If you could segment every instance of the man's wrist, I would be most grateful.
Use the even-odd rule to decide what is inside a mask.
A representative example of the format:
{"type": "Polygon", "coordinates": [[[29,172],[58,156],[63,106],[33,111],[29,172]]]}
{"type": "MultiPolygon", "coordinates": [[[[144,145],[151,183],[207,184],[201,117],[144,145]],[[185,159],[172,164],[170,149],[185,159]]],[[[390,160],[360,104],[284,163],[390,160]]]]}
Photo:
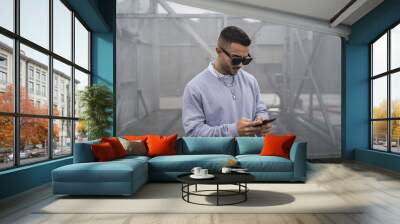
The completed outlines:
{"type": "Polygon", "coordinates": [[[236,137],[234,136],[238,136],[238,133],[236,123],[230,123],[232,124],[227,124],[226,126],[228,135],[231,136],[236,137]]]}
{"type": "Polygon", "coordinates": [[[256,119],[266,120],[269,119],[269,115],[266,113],[262,113],[264,114],[260,114],[256,115],[256,119]]]}

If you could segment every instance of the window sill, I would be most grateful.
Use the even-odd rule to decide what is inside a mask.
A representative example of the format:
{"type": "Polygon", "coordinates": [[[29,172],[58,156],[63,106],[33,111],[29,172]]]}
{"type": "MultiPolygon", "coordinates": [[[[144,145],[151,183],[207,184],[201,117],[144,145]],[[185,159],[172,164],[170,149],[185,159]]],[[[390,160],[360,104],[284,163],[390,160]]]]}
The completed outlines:
{"type": "Polygon", "coordinates": [[[32,168],[39,167],[44,165],[48,165],[54,163],[60,162],[71,159],[72,161],[73,156],[67,156],[69,157],[65,157],[57,159],[56,159],[40,162],[34,164],[26,165],[20,167],[12,168],[6,170],[0,171],[0,176],[3,175],[30,169],[32,168]]]}

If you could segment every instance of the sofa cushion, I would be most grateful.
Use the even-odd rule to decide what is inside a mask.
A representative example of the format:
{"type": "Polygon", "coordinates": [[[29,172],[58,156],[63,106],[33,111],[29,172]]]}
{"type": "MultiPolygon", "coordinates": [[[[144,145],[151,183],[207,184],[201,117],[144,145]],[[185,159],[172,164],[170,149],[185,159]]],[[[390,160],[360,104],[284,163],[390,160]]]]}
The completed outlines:
{"type": "Polygon", "coordinates": [[[102,143],[103,142],[107,142],[111,145],[114,150],[115,154],[117,158],[121,158],[126,156],[126,152],[123,146],[120,142],[118,138],[119,137],[105,137],[101,138],[102,143]]]}
{"type": "Polygon", "coordinates": [[[247,168],[249,172],[292,172],[293,170],[293,165],[292,161],[289,160],[282,157],[272,156],[249,155],[239,155],[235,157],[238,161],[241,168],[247,168]]]}
{"type": "Polygon", "coordinates": [[[96,159],[96,161],[100,161],[100,162],[113,160],[118,158],[118,157],[115,152],[115,151],[110,143],[106,142],[104,142],[97,144],[93,144],[91,145],[91,149],[96,159]]]}
{"type": "Polygon", "coordinates": [[[264,136],[264,142],[263,147],[260,153],[260,155],[265,156],[278,156],[283,157],[287,159],[291,159],[290,158],[289,156],[291,147],[296,137],[295,135],[286,135],[278,136],[268,134],[264,136]]]}
{"type": "Polygon", "coordinates": [[[131,141],[140,140],[144,142],[146,141],[148,136],[146,135],[140,136],[126,135],[124,136],[123,137],[123,138],[128,140],[131,141]]]}
{"type": "Polygon", "coordinates": [[[205,154],[219,154],[234,155],[235,146],[234,142],[234,138],[230,137],[183,137],[181,142],[181,146],[182,154],[194,155],[205,154]]]}
{"type": "Polygon", "coordinates": [[[236,159],[230,155],[225,155],[207,154],[205,155],[184,155],[164,156],[154,157],[149,160],[149,170],[153,172],[156,171],[160,171],[167,172],[171,171],[178,172],[191,172],[192,167],[202,167],[208,169],[213,172],[219,171],[227,162],[227,161],[231,159],[236,159]]]}
{"type": "Polygon", "coordinates": [[[126,152],[126,155],[139,155],[143,156],[147,155],[147,150],[145,142],[140,140],[128,140],[120,137],[118,138],[124,148],[126,152]]]}
{"type": "Polygon", "coordinates": [[[135,160],[146,162],[151,158],[146,156],[133,155],[129,155],[131,156],[126,156],[126,157],[115,160],[112,162],[116,162],[120,161],[119,162],[123,161],[124,162],[128,162],[128,163],[135,160]]]}
{"type": "Polygon", "coordinates": [[[146,162],[137,159],[131,159],[130,161],[124,160],[119,160],[104,162],[80,163],[72,164],[57,168],[58,169],[53,170],[53,181],[64,182],[128,182],[132,181],[133,173],[146,171],[148,170],[143,167],[147,166],[146,162]]]}
{"type": "Polygon", "coordinates": [[[148,156],[154,157],[155,156],[171,155],[175,155],[176,153],[176,146],[177,134],[169,136],[152,135],[149,135],[146,141],[148,149],[148,156]]]}
{"type": "Polygon", "coordinates": [[[253,154],[259,154],[263,146],[263,137],[236,137],[237,144],[236,145],[236,155],[253,154]]]}
{"type": "Polygon", "coordinates": [[[97,160],[96,159],[92,151],[91,150],[91,145],[94,144],[98,144],[101,142],[98,138],[98,140],[89,141],[85,142],[75,143],[74,147],[73,160],[74,163],[81,163],[90,162],[94,162],[97,160]]]}

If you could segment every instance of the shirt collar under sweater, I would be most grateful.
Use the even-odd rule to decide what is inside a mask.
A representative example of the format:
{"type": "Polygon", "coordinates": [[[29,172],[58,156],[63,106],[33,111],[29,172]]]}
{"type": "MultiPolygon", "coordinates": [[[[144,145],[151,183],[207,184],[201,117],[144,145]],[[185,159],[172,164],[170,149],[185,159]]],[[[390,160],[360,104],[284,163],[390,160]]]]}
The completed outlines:
{"type": "Polygon", "coordinates": [[[215,61],[213,61],[209,63],[208,70],[216,77],[220,79],[231,79],[235,77],[231,75],[224,75],[217,71],[214,66],[215,61]]]}

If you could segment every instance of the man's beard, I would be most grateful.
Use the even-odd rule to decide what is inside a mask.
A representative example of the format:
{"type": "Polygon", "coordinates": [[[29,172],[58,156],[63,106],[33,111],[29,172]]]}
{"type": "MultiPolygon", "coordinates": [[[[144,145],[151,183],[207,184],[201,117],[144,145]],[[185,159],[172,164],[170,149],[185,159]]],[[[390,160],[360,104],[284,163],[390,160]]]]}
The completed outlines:
{"type": "Polygon", "coordinates": [[[237,69],[236,70],[228,65],[226,64],[224,64],[223,68],[226,75],[236,75],[238,72],[240,68],[241,67],[237,67],[237,69]]]}

